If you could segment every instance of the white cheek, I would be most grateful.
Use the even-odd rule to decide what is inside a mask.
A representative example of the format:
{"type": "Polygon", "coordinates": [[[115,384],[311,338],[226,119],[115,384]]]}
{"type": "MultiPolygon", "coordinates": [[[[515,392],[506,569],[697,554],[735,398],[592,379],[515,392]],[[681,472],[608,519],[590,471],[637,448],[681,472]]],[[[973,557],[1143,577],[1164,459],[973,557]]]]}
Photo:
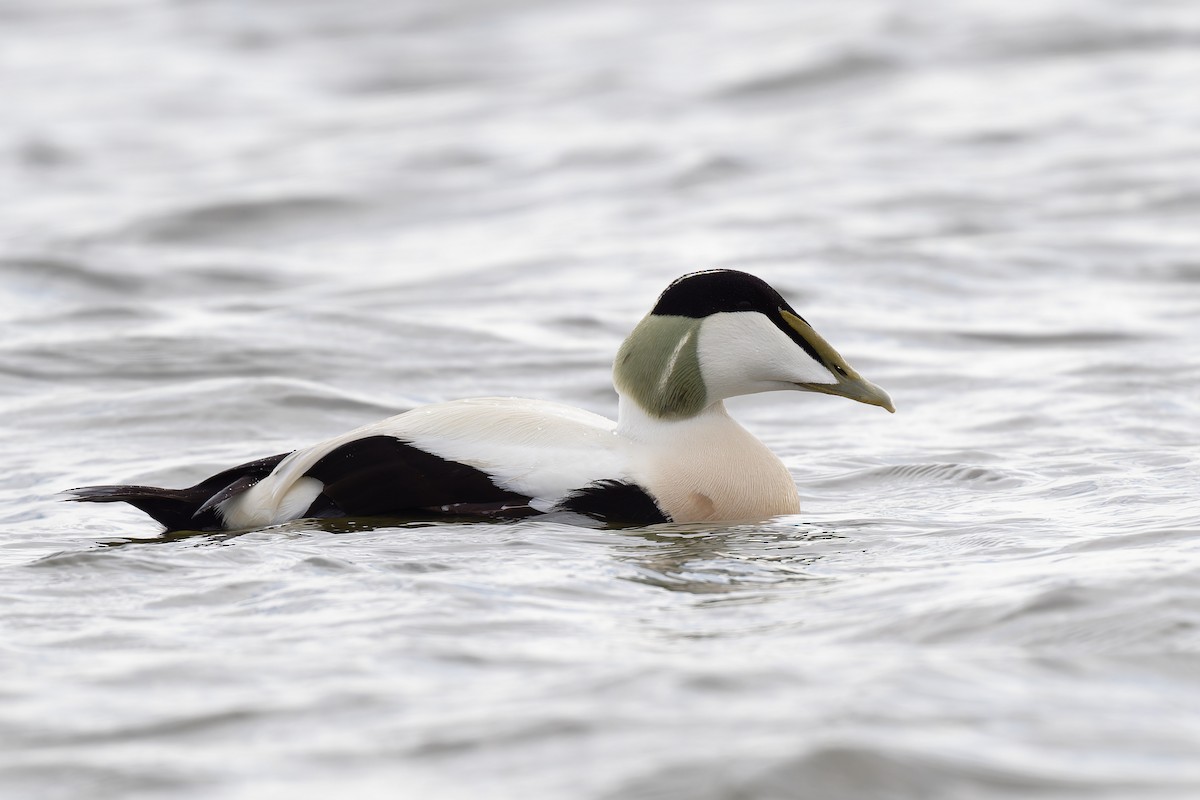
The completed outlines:
{"type": "Polygon", "coordinates": [[[785,384],[800,383],[837,383],[836,376],[814,359],[762,314],[754,312],[717,313],[705,318],[700,328],[698,352],[704,378],[710,397],[714,398],[786,388],[785,384]]]}

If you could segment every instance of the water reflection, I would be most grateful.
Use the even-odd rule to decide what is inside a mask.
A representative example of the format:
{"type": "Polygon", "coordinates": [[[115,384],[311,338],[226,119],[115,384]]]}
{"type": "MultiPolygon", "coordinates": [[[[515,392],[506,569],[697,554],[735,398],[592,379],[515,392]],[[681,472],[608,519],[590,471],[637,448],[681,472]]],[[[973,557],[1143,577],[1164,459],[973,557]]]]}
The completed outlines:
{"type": "Polygon", "coordinates": [[[166,531],[152,537],[133,536],[126,538],[111,539],[98,542],[98,547],[106,549],[127,547],[133,545],[143,545],[168,544],[182,542],[188,542],[197,546],[208,544],[223,544],[252,532],[251,530],[241,530],[237,531],[166,531]]]}
{"type": "Polygon", "coordinates": [[[629,580],[673,591],[695,594],[731,594],[827,579],[810,568],[828,555],[844,550],[848,539],[833,532],[815,528],[811,523],[795,522],[766,526],[706,527],[665,525],[624,531],[624,536],[638,541],[619,544],[613,551],[617,558],[636,567],[629,580]]]}
{"type": "Polygon", "coordinates": [[[533,538],[549,544],[543,535],[599,546],[614,560],[632,569],[621,576],[633,582],[688,594],[733,596],[830,578],[812,569],[823,558],[847,552],[853,539],[811,522],[781,521],[767,524],[734,526],[666,524],[640,528],[607,526],[579,516],[553,514],[519,522],[497,520],[366,517],[299,520],[270,528],[233,531],[171,531],[151,537],[134,536],[98,541],[99,550],[182,543],[193,547],[226,546],[250,534],[285,537],[317,533],[340,535],[394,530],[397,536],[416,529],[444,528],[447,536],[484,525],[498,529],[497,533],[533,527],[539,532],[533,538]]]}
{"type": "Polygon", "coordinates": [[[115,548],[137,545],[167,544],[185,542],[200,546],[208,544],[223,544],[250,534],[267,533],[282,536],[314,532],[337,534],[361,533],[390,528],[411,529],[454,525],[467,523],[502,525],[504,521],[491,519],[469,518],[450,518],[442,516],[436,518],[378,517],[305,518],[266,528],[254,528],[230,531],[166,531],[152,537],[131,537],[106,540],[98,543],[100,548],[115,548]]]}

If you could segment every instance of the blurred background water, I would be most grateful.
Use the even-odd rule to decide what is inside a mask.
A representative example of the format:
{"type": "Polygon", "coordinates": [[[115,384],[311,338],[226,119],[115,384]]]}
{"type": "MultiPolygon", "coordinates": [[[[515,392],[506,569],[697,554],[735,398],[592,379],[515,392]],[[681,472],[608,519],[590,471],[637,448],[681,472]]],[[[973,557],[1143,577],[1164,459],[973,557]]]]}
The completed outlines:
{"type": "Polygon", "coordinates": [[[0,795],[13,798],[721,798],[1189,798],[1200,796],[1200,112],[1200,7],[1190,0],[771,1],[397,0],[0,0],[0,617],[0,795]],[[402,526],[298,523],[237,536],[158,536],[155,524],[131,509],[63,504],[56,491],[95,482],[185,485],[231,464],[303,445],[419,403],[487,394],[538,396],[615,414],[607,367],[620,340],[674,276],[709,266],[745,268],[773,282],[862,372],[893,393],[898,415],[815,395],[766,395],[735,402],[736,415],[782,456],[799,482],[805,513],[758,526],[593,530],[553,521],[402,526]]]}

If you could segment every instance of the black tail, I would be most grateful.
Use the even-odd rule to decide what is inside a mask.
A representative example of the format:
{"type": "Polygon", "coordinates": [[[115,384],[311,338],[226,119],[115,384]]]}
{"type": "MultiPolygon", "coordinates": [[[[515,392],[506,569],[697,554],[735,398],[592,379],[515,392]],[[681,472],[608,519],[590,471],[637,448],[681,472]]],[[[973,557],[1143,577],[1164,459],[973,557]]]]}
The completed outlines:
{"type": "Polygon", "coordinates": [[[212,508],[205,514],[197,515],[198,508],[208,499],[208,494],[198,491],[199,486],[183,489],[169,489],[145,486],[121,485],[84,487],[71,490],[71,500],[89,502],[127,502],[147,514],[166,527],[168,531],[185,530],[208,530],[221,528],[215,512],[212,508]]]}
{"type": "Polygon", "coordinates": [[[127,502],[147,514],[166,527],[167,531],[190,530],[220,530],[225,528],[216,508],[217,504],[247,490],[269,474],[287,454],[285,453],[240,465],[213,476],[192,487],[181,489],[172,489],[144,486],[120,485],[84,487],[71,490],[72,500],[87,502],[127,502]]]}

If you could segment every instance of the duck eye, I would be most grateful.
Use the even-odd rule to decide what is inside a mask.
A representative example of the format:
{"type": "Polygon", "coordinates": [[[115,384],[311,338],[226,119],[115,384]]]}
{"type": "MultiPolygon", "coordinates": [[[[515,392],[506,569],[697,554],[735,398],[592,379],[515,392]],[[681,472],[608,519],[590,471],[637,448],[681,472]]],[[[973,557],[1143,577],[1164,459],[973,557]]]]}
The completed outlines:
{"type": "Polygon", "coordinates": [[[747,300],[742,300],[737,303],[737,307],[739,310],[748,309],[752,308],[753,305],[751,301],[747,300]]]}

